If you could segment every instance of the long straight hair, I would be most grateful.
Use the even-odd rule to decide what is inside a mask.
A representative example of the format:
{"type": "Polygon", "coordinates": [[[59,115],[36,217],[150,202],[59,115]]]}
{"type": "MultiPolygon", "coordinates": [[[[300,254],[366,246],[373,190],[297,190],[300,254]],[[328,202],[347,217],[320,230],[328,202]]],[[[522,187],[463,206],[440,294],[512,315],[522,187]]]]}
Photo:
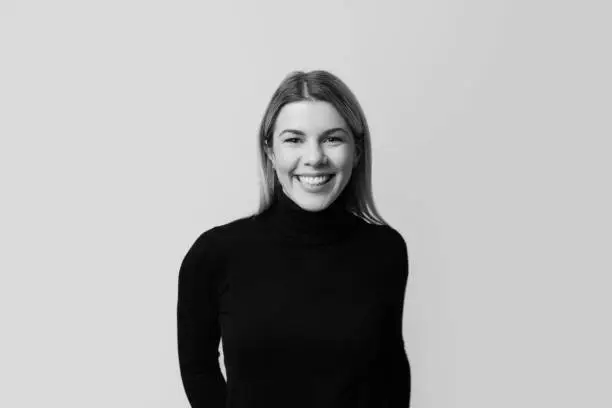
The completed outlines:
{"type": "Polygon", "coordinates": [[[270,207],[276,199],[275,189],[280,187],[274,168],[266,153],[266,148],[272,148],[274,126],[278,115],[283,106],[289,103],[301,101],[323,101],[332,104],[348,125],[353,135],[356,148],[360,153],[358,163],[352,172],[351,177],[342,194],[346,194],[346,209],[353,214],[371,224],[388,225],[377,210],[373,198],[371,182],[371,147],[369,127],[362,109],[356,97],[344,82],[331,73],[323,70],[315,70],[310,72],[294,71],[286,76],[274,93],[267,107],[259,127],[258,144],[258,157],[260,189],[260,201],[258,209],[254,215],[260,214],[270,207]]]}

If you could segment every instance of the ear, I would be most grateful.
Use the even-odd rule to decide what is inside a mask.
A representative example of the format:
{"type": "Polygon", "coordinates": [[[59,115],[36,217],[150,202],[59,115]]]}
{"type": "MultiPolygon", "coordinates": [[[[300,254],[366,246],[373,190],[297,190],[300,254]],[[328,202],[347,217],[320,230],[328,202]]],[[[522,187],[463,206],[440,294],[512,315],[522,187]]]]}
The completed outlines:
{"type": "Polygon", "coordinates": [[[267,157],[272,163],[273,168],[275,165],[275,159],[274,155],[273,150],[270,146],[269,147],[266,141],[264,145],[264,150],[267,157]]]}

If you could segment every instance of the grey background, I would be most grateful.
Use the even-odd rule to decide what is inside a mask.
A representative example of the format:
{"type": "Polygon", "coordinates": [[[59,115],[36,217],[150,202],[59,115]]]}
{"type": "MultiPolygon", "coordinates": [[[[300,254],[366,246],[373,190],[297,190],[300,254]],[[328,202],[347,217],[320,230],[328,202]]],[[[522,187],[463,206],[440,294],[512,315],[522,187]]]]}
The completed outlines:
{"type": "Polygon", "coordinates": [[[610,8],[607,2],[531,1],[252,1],[228,2],[106,0],[100,1],[0,1],[0,168],[2,192],[0,219],[1,406],[122,407],[188,407],[178,372],[175,311],[178,267],[186,251],[201,231],[247,214],[257,206],[256,131],[266,104],[285,74],[294,69],[327,69],[339,75],[356,92],[369,120],[372,134],[374,195],[382,215],[403,234],[409,247],[411,272],[406,295],[404,338],[413,371],[412,408],[545,407],[610,406],[610,315],[611,145],[610,8]]]}

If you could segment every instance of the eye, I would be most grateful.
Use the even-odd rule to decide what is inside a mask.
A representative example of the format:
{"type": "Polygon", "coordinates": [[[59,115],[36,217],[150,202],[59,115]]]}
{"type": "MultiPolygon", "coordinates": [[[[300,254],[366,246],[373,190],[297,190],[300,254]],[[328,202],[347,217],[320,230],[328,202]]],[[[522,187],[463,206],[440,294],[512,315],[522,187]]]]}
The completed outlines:
{"type": "Polygon", "coordinates": [[[290,141],[295,140],[299,140],[299,138],[293,137],[291,138],[289,138],[285,139],[285,142],[294,143],[290,141]]]}
{"type": "Polygon", "coordinates": [[[327,140],[331,140],[334,139],[338,142],[342,142],[343,140],[343,139],[339,137],[332,136],[328,138],[327,139],[327,140]]]}

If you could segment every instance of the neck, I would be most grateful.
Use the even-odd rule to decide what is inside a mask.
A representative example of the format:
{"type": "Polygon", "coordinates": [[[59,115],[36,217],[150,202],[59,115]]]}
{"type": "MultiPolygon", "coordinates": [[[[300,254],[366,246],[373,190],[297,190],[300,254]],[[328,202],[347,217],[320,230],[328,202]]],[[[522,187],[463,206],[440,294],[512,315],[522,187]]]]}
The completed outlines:
{"type": "Polygon", "coordinates": [[[357,217],[350,213],[346,208],[345,194],[341,194],[337,199],[324,209],[319,211],[309,211],[302,208],[289,197],[279,188],[275,191],[273,203],[268,210],[270,226],[284,238],[294,243],[313,244],[323,244],[335,242],[344,239],[355,225],[357,217]]]}

